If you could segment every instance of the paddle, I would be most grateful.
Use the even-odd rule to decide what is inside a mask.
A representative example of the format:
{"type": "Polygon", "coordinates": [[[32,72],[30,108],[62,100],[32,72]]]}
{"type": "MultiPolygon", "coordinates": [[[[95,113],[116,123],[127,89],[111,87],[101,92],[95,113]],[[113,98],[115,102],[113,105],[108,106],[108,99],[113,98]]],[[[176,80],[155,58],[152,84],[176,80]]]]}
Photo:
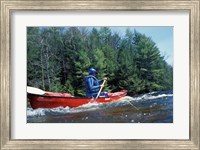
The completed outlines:
{"type": "Polygon", "coordinates": [[[103,88],[106,81],[106,80],[105,78],[98,93],[95,99],[95,102],[96,100],[99,96],[103,88]]]}

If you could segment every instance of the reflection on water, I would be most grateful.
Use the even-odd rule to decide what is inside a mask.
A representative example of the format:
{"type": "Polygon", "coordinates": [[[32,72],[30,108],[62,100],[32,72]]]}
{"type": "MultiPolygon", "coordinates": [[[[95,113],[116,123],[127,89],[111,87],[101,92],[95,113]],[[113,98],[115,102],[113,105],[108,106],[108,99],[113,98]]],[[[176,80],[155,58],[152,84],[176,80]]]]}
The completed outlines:
{"type": "Polygon", "coordinates": [[[27,122],[30,123],[173,123],[173,95],[172,91],[163,91],[161,92],[154,92],[133,97],[126,96],[118,101],[109,103],[92,103],[81,106],[77,108],[73,108],[65,107],[67,108],[60,107],[52,109],[41,109],[43,108],[33,110],[32,108],[28,107],[27,110],[27,122]]]}

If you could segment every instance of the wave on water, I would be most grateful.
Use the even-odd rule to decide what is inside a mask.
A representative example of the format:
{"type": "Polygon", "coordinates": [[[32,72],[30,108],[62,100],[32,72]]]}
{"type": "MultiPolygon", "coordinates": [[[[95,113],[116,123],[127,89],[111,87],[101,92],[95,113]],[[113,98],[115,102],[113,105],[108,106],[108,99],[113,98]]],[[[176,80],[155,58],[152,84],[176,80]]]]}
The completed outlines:
{"type": "Polygon", "coordinates": [[[43,108],[33,109],[29,107],[27,109],[27,117],[40,117],[48,115],[61,115],[77,113],[91,111],[89,112],[101,109],[104,109],[116,107],[123,106],[128,104],[127,102],[135,101],[148,100],[156,99],[161,98],[170,97],[174,95],[171,93],[164,93],[156,92],[152,92],[150,93],[149,93],[141,95],[134,97],[126,96],[117,101],[109,103],[95,103],[97,102],[90,103],[80,106],[76,108],[63,107],[51,108],[53,109],[43,108]]]}
{"type": "Polygon", "coordinates": [[[141,100],[150,100],[155,99],[168,97],[172,97],[174,95],[171,93],[166,93],[168,94],[161,93],[161,94],[158,92],[153,92],[145,94],[144,94],[140,96],[132,97],[131,96],[132,100],[138,101],[141,100]]]}
{"type": "Polygon", "coordinates": [[[45,114],[45,109],[41,108],[35,109],[33,109],[29,107],[27,109],[27,117],[36,116],[40,117],[38,116],[44,116],[45,114]]]}
{"type": "Polygon", "coordinates": [[[65,107],[49,108],[43,108],[33,109],[29,107],[27,109],[27,117],[41,117],[47,115],[61,115],[77,113],[87,111],[91,111],[99,109],[99,106],[104,105],[101,103],[97,103],[93,102],[95,103],[89,103],[76,108],[65,107]]]}

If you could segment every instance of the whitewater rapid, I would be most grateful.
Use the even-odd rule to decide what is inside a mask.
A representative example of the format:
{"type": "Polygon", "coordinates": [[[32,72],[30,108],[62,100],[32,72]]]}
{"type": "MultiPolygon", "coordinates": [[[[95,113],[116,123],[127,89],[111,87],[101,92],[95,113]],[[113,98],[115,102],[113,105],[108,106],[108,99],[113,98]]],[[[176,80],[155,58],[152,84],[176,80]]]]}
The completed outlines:
{"type": "MultiPolygon", "coordinates": [[[[167,99],[169,97],[173,97],[173,93],[171,92],[152,92],[150,93],[149,93],[141,95],[134,97],[126,96],[117,101],[109,103],[99,103],[93,102],[95,103],[89,103],[76,108],[63,107],[59,107],[50,109],[44,108],[33,109],[29,107],[27,107],[27,118],[37,117],[48,116],[57,116],[69,114],[74,114],[84,112],[89,112],[106,109],[111,108],[115,108],[124,106],[129,105],[133,105],[131,106],[138,110],[141,108],[135,104],[143,101],[152,100],[156,99],[163,100],[167,99]]],[[[156,103],[152,103],[154,104],[149,105],[150,108],[157,104],[156,103]]]]}

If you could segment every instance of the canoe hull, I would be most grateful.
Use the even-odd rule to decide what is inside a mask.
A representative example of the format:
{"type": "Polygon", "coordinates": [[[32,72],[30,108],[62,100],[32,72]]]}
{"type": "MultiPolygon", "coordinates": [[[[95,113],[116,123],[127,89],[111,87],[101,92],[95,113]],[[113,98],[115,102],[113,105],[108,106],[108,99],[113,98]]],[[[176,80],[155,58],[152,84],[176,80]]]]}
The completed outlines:
{"type": "MultiPolygon", "coordinates": [[[[90,98],[84,98],[70,97],[54,96],[44,95],[40,95],[36,94],[28,93],[28,97],[32,108],[34,109],[41,108],[49,108],[64,107],[69,107],[73,108],[74,107],[78,107],[85,104],[94,102],[94,99],[90,98]]],[[[125,96],[126,96],[127,92],[124,90],[122,91],[111,94],[110,93],[110,97],[106,98],[105,97],[101,97],[96,100],[96,102],[101,103],[106,103],[119,100],[121,98],[125,96]]]]}

